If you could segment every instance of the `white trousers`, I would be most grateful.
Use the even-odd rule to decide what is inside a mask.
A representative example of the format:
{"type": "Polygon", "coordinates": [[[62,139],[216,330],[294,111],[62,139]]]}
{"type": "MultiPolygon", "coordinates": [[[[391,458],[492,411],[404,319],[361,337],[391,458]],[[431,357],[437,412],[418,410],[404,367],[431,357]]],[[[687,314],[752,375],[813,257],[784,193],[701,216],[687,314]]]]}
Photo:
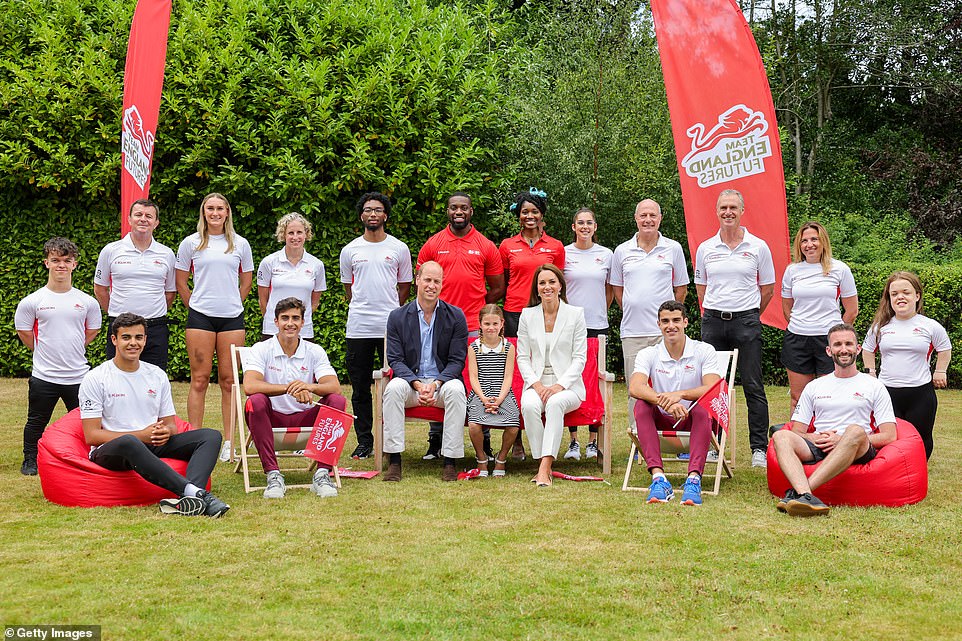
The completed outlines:
{"type": "MultiPolygon", "coordinates": [[[[405,408],[418,406],[418,394],[406,380],[394,377],[386,386],[383,399],[384,433],[384,453],[402,453],[405,449],[405,408]]],[[[454,458],[464,458],[464,427],[466,412],[466,399],[465,388],[461,380],[452,380],[443,384],[437,394],[437,406],[444,408],[444,414],[441,451],[442,456],[454,458]]]]}
{"type": "Polygon", "coordinates": [[[528,440],[533,458],[539,459],[545,456],[557,457],[562,439],[564,415],[576,409],[581,405],[581,401],[573,391],[564,390],[551,396],[545,405],[532,387],[523,392],[520,407],[528,440]],[[544,413],[544,422],[542,422],[542,413],[544,413]]]}

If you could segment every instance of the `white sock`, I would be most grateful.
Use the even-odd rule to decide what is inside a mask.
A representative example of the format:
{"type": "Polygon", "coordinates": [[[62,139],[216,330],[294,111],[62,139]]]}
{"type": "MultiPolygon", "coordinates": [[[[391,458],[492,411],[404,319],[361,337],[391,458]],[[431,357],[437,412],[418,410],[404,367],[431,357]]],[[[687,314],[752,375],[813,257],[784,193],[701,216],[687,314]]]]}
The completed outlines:
{"type": "Polygon", "coordinates": [[[666,477],[664,473],[663,472],[659,472],[657,473],[653,473],[652,475],[652,479],[653,481],[658,478],[660,478],[665,479],[666,477]]]}
{"type": "Polygon", "coordinates": [[[187,483],[184,490],[183,495],[189,497],[193,497],[197,496],[197,493],[202,489],[190,483],[187,483]]]}

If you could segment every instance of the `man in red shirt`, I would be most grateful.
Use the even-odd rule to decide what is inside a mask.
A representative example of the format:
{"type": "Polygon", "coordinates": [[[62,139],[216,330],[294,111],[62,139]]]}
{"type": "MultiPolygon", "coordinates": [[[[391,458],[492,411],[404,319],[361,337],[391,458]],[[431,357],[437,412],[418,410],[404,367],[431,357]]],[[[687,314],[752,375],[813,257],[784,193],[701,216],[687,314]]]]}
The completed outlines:
{"type": "MultiPolygon", "coordinates": [[[[417,269],[430,260],[441,264],[445,277],[445,284],[440,299],[461,309],[465,313],[469,337],[477,337],[479,329],[479,312],[485,303],[495,303],[501,299],[505,290],[503,269],[500,255],[495,244],[478,231],[471,223],[473,209],[470,196],[463,192],[455,192],[448,199],[446,212],[450,224],[426,241],[417,256],[417,269]]],[[[442,423],[431,422],[428,451],[423,458],[428,461],[437,458],[441,443],[442,423]]]]}

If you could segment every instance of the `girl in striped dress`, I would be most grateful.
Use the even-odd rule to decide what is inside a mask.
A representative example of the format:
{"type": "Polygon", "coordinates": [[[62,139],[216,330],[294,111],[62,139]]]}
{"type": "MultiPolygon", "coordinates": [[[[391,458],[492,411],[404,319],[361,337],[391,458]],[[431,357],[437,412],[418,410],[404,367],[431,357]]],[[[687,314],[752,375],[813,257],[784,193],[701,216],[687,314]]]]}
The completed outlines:
{"type": "Polygon", "coordinates": [[[481,477],[487,477],[489,460],[483,449],[483,427],[504,429],[501,449],[495,460],[492,477],[504,477],[507,457],[517,437],[520,424],[520,410],[511,387],[515,365],[515,347],[503,337],[504,317],[500,308],[494,304],[486,304],[479,313],[481,336],[468,348],[468,367],[471,389],[467,407],[469,434],[476,451],[476,457],[481,477]]]}

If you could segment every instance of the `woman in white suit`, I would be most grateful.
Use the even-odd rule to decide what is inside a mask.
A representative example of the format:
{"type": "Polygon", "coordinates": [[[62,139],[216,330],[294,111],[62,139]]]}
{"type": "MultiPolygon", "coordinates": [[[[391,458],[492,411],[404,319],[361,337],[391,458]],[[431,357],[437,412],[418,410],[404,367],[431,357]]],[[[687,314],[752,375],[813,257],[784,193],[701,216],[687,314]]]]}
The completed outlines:
{"type": "Polygon", "coordinates": [[[552,465],[558,453],[562,440],[564,415],[580,406],[586,395],[582,375],[587,356],[586,325],[582,308],[568,305],[566,301],[566,287],[563,273],[555,265],[548,263],[539,267],[533,276],[529,306],[522,311],[519,324],[517,350],[517,365],[524,381],[524,389],[521,399],[521,411],[533,457],[540,460],[540,467],[533,481],[541,488],[552,485],[552,465]]]}

